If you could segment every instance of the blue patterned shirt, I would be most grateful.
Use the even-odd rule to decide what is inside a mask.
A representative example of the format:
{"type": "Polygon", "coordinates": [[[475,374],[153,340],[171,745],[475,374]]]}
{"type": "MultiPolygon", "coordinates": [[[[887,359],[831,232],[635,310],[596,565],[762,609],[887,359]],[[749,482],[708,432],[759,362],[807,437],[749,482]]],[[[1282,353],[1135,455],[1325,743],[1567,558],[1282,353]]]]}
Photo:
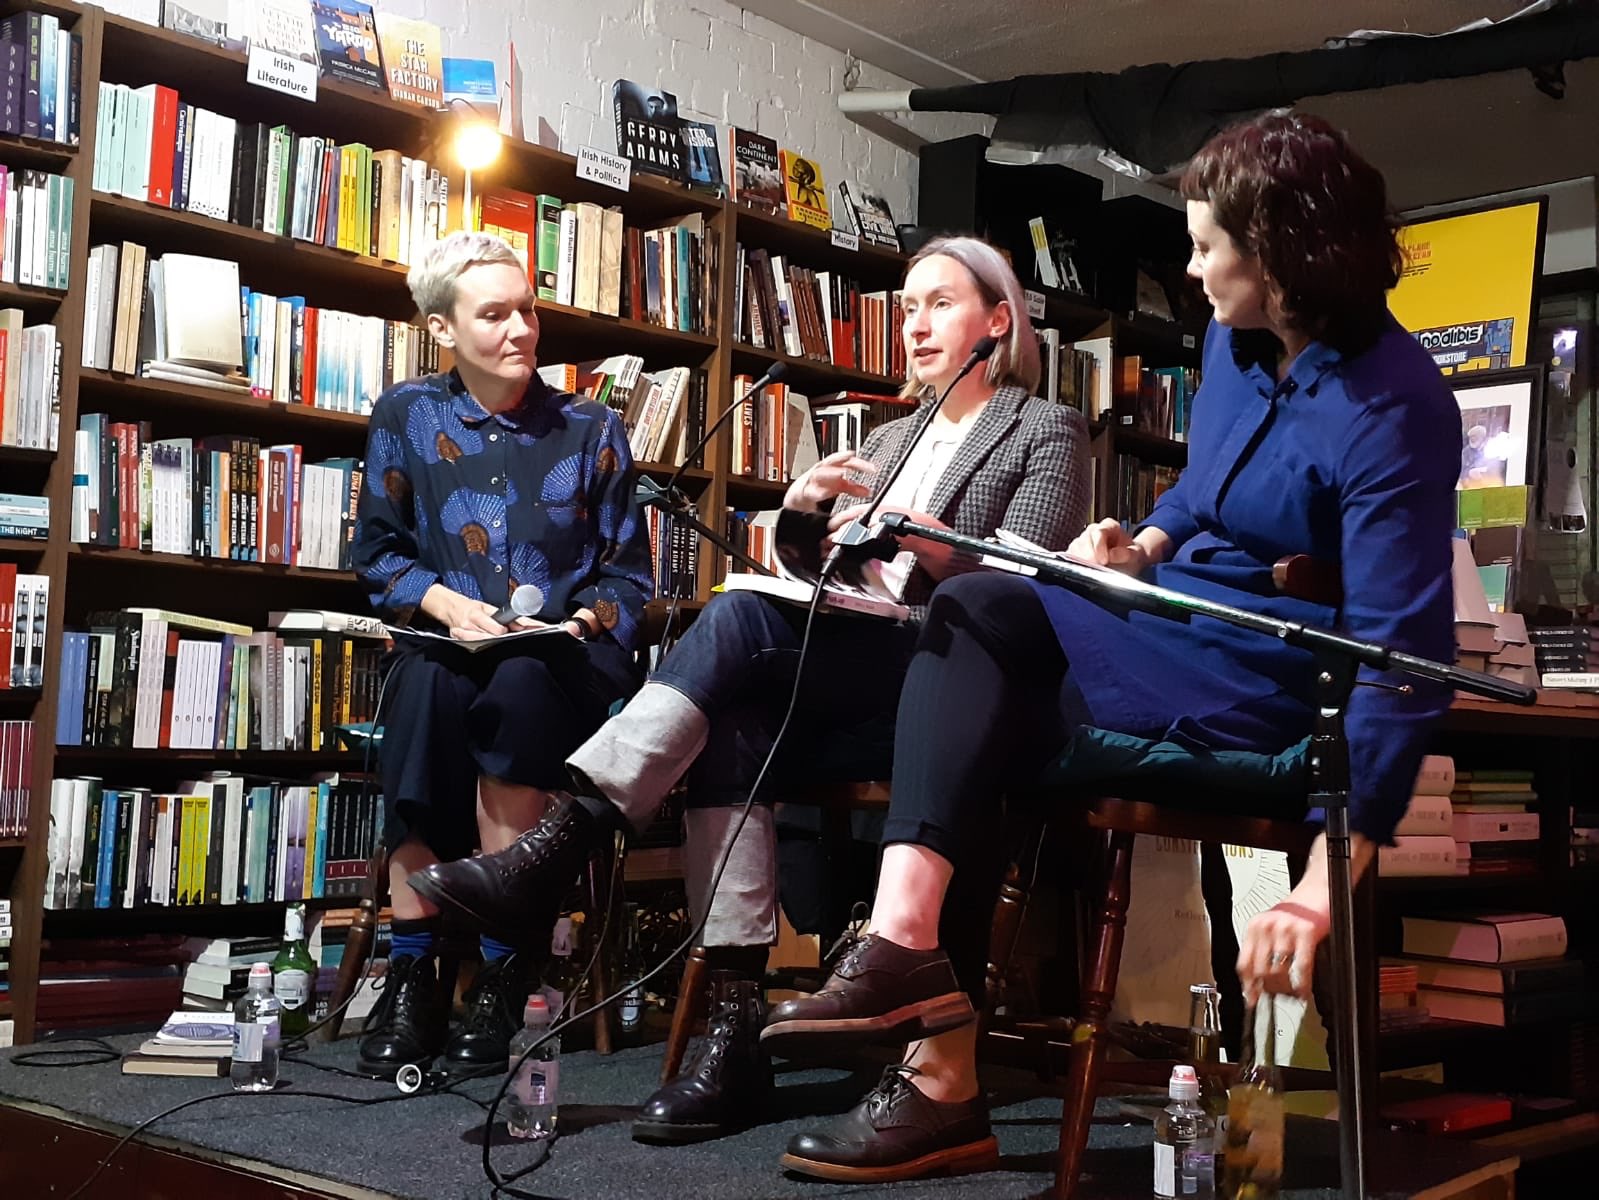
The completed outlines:
{"type": "Polygon", "coordinates": [[[520,584],[535,584],[545,595],[541,620],[557,621],[586,606],[623,648],[636,649],[653,577],[646,523],[634,496],[631,455],[620,417],[597,402],[552,390],[535,376],[519,406],[498,414],[487,413],[454,371],[395,384],[380,397],[372,413],[353,560],[375,609],[391,622],[432,624],[417,608],[434,582],[499,607],[520,584]]]}

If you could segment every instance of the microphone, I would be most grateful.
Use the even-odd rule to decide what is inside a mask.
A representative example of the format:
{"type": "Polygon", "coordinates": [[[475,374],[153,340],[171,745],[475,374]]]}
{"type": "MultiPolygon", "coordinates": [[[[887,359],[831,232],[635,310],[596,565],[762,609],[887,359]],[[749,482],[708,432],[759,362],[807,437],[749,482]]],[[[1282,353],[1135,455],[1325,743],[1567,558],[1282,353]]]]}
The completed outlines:
{"type": "Polygon", "coordinates": [[[688,467],[706,446],[712,438],[741,406],[759,394],[766,386],[782,380],[787,371],[787,364],[780,361],[770,365],[742,396],[738,398],[723,411],[689,451],[664,485],[656,485],[641,475],[639,481],[640,503],[669,507],[675,504],[676,486],[688,467]]]}
{"type": "MultiPolygon", "coordinates": [[[[867,532],[873,516],[905,467],[914,449],[954,388],[980,363],[987,361],[997,348],[998,338],[987,334],[976,342],[963,365],[941,394],[920,413],[919,422],[911,437],[906,441],[884,484],[876,492],[865,513],[842,529],[835,538],[833,548],[823,564],[821,578],[824,583],[836,570],[846,547],[860,547],[878,539],[867,532]]],[[[876,552],[867,552],[867,557],[884,557],[881,545],[876,552]]]]}
{"type": "Polygon", "coordinates": [[[508,603],[493,614],[493,619],[502,625],[510,626],[519,618],[526,617],[533,618],[542,610],[545,598],[541,589],[534,584],[521,584],[512,594],[508,603]]]}

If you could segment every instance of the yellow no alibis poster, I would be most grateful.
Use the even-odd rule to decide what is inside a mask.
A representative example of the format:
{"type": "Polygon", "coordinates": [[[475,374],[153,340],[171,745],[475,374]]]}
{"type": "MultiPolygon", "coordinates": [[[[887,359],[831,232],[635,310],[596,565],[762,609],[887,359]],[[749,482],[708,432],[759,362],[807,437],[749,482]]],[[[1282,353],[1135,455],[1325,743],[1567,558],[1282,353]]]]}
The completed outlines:
{"type": "Polygon", "coordinates": [[[1540,270],[1545,201],[1542,197],[1527,202],[1421,219],[1402,225],[1398,235],[1404,260],[1401,279],[1388,300],[1397,320],[1417,337],[1445,373],[1522,366],[1526,363],[1535,282],[1540,270]]]}

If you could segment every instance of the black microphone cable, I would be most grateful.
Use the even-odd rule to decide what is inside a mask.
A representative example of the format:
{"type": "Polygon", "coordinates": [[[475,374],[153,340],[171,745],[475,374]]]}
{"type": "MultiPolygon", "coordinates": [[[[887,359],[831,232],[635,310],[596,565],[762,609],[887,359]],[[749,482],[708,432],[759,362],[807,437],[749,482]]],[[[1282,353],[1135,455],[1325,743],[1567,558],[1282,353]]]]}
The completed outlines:
{"type": "MultiPolygon", "coordinates": [[[[526,1168],[504,1177],[492,1166],[490,1133],[499,1104],[528,1057],[571,1024],[619,1001],[628,991],[655,978],[697,941],[709,917],[709,899],[705,911],[675,950],[636,981],[621,981],[621,988],[561,1022],[555,1023],[516,1060],[491,1102],[485,1124],[481,1159],[484,1173],[494,1190],[525,1200],[545,1200],[535,1194],[514,1188],[512,1184],[548,1161],[548,1152],[526,1168]]],[[[824,567],[809,604],[788,705],[772,744],[759,770],[714,873],[708,893],[713,899],[734,847],[744,827],[764,779],[789,728],[796,709],[815,618],[824,595],[824,585],[838,563],[841,548],[836,545],[824,567]]],[[[997,338],[988,335],[978,340],[961,369],[924,416],[909,445],[918,440],[955,386],[981,362],[988,360],[997,346],[997,338]]],[[[895,466],[867,512],[874,512],[886,490],[902,471],[909,456],[907,452],[895,466]]]]}
{"type": "MultiPolygon", "coordinates": [[[[489,1105],[484,1127],[481,1160],[484,1175],[497,1194],[502,1192],[522,1200],[548,1200],[536,1194],[515,1188],[513,1183],[536,1170],[548,1159],[548,1151],[533,1163],[507,1176],[499,1173],[491,1161],[492,1138],[491,1134],[498,1107],[528,1057],[572,1024],[615,1004],[630,991],[651,981],[694,945],[702,933],[709,916],[710,903],[708,899],[705,911],[694,924],[686,936],[671,953],[637,979],[621,981],[616,991],[563,1020],[555,1023],[514,1062],[489,1105]]],[[[753,783],[712,877],[708,895],[713,898],[737,841],[746,823],[762,784],[789,728],[796,709],[815,618],[824,593],[818,586],[809,604],[788,705],[770,748],[753,783]]]]}
{"type": "Polygon", "coordinates": [[[990,334],[977,340],[957,374],[933,402],[920,412],[918,423],[883,483],[861,516],[840,532],[824,562],[817,584],[818,588],[824,587],[837,571],[844,555],[846,545],[859,544],[870,540],[866,533],[867,526],[909,461],[915,448],[956,386],[980,363],[988,360],[997,348],[998,339],[990,334]],[[858,540],[845,540],[850,527],[859,532],[858,540]]]}

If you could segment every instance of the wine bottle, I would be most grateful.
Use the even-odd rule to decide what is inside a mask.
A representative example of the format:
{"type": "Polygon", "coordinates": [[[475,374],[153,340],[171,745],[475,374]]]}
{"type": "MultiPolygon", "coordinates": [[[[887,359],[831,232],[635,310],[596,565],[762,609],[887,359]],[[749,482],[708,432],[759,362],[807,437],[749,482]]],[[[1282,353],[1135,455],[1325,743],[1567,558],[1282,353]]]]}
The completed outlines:
{"type": "Polygon", "coordinates": [[[304,930],[305,910],[303,904],[295,902],[286,907],[282,947],[272,962],[273,990],[281,1006],[280,1020],[282,1036],[286,1039],[302,1035],[308,1027],[313,1006],[313,986],[317,968],[309,953],[304,930]]]}
{"type": "Polygon", "coordinates": [[[1276,1200],[1280,1195],[1284,1153],[1284,1108],[1280,1077],[1274,1061],[1275,1027],[1272,996],[1268,993],[1246,1012],[1243,1048],[1238,1079],[1228,1094],[1228,1119],[1221,1187],[1222,1200],[1276,1200]],[[1257,1026],[1263,1026],[1262,1047],[1257,1049],[1257,1026]]]}

